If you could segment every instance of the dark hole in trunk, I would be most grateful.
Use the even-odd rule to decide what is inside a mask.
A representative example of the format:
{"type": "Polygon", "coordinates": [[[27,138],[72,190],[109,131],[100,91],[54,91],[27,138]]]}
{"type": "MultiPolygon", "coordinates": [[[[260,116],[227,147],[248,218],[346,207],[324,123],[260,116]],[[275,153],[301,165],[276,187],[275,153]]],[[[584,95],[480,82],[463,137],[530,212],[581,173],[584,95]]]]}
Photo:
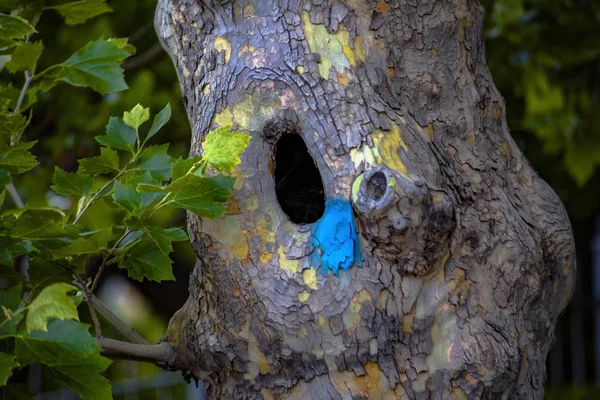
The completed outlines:
{"type": "Polygon", "coordinates": [[[302,138],[297,134],[285,134],[277,141],[275,156],[275,174],[276,193],[279,204],[292,222],[299,224],[316,222],[324,213],[325,203],[324,189],[319,171],[302,138]]]}
{"type": "Polygon", "coordinates": [[[387,180],[384,174],[378,171],[371,176],[367,182],[367,195],[372,199],[376,201],[381,199],[385,193],[387,184],[387,180]]]}

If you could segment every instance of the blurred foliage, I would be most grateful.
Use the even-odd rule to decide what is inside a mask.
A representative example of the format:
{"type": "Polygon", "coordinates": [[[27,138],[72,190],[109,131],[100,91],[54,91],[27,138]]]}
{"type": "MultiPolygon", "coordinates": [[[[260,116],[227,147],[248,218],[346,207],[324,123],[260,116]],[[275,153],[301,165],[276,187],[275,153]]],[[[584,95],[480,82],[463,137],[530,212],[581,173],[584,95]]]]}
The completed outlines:
{"type": "Polygon", "coordinates": [[[598,206],[597,192],[600,188],[598,169],[600,165],[600,124],[595,120],[600,104],[600,2],[585,0],[481,0],[486,12],[486,43],[488,60],[495,83],[506,100],[508,124],[515,139],[535,167],[557,192],[565,203],[572,219],[584,220],[596,215],[598,206]]]}

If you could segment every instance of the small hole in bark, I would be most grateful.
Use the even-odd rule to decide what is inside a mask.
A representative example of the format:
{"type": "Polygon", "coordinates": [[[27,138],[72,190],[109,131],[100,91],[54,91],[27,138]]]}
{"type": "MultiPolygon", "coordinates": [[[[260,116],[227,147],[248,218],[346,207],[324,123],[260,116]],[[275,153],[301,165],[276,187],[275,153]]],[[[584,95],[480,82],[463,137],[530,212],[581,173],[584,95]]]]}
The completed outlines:
{"type": "Polygon", "coordinates": [[[299,224],[316,222],[324,213],[325,201],[323,185],[319,171],[302,138],[297,134],[283,134],[277,142],[275,152],[275,169],[274,173],[277,199],[282,209],[294,223],[299,224]]]}
{"type": "Polygon", "coordinates": [[[377,171],[368,179],[366,187],[368,197],[376,201],[381,199],[385,193],[387,184],[387,179],[384,173],[377,171]]]}

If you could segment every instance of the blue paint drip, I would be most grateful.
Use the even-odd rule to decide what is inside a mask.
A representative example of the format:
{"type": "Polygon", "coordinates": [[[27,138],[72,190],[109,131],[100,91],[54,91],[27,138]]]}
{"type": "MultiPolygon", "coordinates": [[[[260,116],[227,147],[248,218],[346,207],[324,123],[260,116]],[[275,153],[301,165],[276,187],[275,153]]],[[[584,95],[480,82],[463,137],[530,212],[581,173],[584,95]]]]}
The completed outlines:
{"type": "Polygon", "coordinates": [[[322,268],[322,274],[327,275],[330,268],[337,277],[339,269],[346,270],[350,269],[354,264],[361,266],[362,261],[360,251],[360,246],[351,206],[349,201],[336,199],[326,201],[324,214],[312,228],[312,243],[315,249],[311,257],[311,264],[316,270],[320,264],[322,268]]]}

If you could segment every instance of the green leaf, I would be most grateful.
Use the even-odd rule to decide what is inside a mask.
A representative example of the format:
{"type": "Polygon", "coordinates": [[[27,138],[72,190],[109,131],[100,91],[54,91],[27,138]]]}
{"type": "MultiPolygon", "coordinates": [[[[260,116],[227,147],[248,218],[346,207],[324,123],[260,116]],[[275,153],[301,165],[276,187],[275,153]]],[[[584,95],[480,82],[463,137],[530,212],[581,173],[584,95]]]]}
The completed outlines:
{"type": "Polygon", "coordinates": [[[128,88],[123,77],[123,71],[118,64],[130,55],[130,53],[103,39],[94,41],[90,42],[84,47],[76,52],[63,64],[61,69],[56,76],[56,80],[63,81],[75,86],[88,86],[102,94],[123,90],[128,88]]]}
{"type": "Polygon", "coordinates": [[[123,119],[124,122],[136,130],[145,122],[150,119],[150,115],[149,108],[145,108],[138,103],[130,112],[124,112],[123,119]]]}
{"type": "Polygon", "coordinates": [[[63,195],[69,195],[86,196],[90,194],[93,182],[91,176],[83,173],[71,173],[64,171],[57,167],[55,167],[54,175],[52,180],[54,184],[50,187],[57,193],[63,195]]]}
{"type": "Polygon", "coordinates": [[[18,309],[22,298],[22,289],[20,284],[6,289],[0,289],[0,337],[17,333],[17,327],[24,316],[22,313],[14,314],[18,309]]]}
{"type": "Polygon", "coordinates": [[[27,386],[19,384],[14,384],[10,383],[4,387],[0,387],[0,398],[7,400],[34,400],[34,395],[27,386]]]}
{"type": "Polygon", "coordinates": [[[204,158],[219,171],[224,172],[230,172],[241,161],[238,155],[244,151],[250,140],[250,136],[235,132],[229,132],[230,124],[216,129],[208,134],[202,145],[204,158]]]}
{"type": "Polygon", "coordinates": [[[102,14],[113,11],[111,7],[106,4],[104,0],[83,0],[52,7],[47,7],[54,9],[58,12],[65,18],[65,22],[69,25],[81,24],[89,19],[102,14]]]}
{"type": "MultiPolygon", "coordinates": [[[[10,266],[4,265],[0,265],[0,279],[6,280],[10,283],[19,283],[23,281],[25,277],[16,271],[12,266],[11,264],[10,266]]],[[[1,300],[0,304],[4,304],[1,300]]]]}
{"type": "Polygon", "coordinates": [[[13,227],[10,233],[12,237],[20,239],[36,240],[53,239],[65,236],[65,229],[64,225],[66,221],[66,215],[60,210],[56,208],[49,208],[28,208],[17,210],[10,210],[10,216],[15,218],[13,227]]]}
{"type": "Polygon", "coordinates": [[[16,16],[13,16],[0,13],[0,48],[5,47],[9,47],[14,45],[17,43],[13,39],[21,39],[30,34],[35,32],[35,28],[26,21],[26,20],[16,16]]]}
{"type": "Polygon", "coordinates": [[[0,169],[0,187],[4,186],[10,183],[11,181],[11,180],[10,176],[6,170],[0,169]]]}
{"type": "Polygon", "coordinates": [[[12,113],[2,112],[0,115],[0,135],[11,135],[20,136],[25,129],[28,123],[26,118],[21,114],[12,115],[12,113]]]}
{"type": "Polygon", "coordinates": [[[234,178],[220,176],[208,178],[194,175],[189,175],[185,178],[187,183],[181,187],[167,203],[168,204],[178,208],[182,208],[192,212],[201,217],[215,218],[224,214],[224,204],[231,196],[234,178]]]}
{"type": "Polygon", "coordinates": [[[0,352],[0,386],[6,385],[8,379],[12,374],[12,369],[19,366],[19,364],[14,355],[0,352]]]}
{"type": "Polygon", "coordinates": [[[79,164],[79,171],[87,173],[94,177],[103,174],[119,171],[119,156],[116,150],[106,147],[101,147],[101,152],[100,156],[85,158],[78,160],[79,164]]]}
{"type": "Polygon", "coordinates": [[[118,205],[131,212],[138,210],[142,210],[164,196],[162,193],[142,193],[137,190],[138,184],[146,184],[154,182],[154,179],[149,171],[144,172],[146,173],[138,173],[135,175],[122,178],[115,182],[113,194],[113,198],[118,205]]]}
{"type": "Polygon", "coordinates": [[[125,248],[125,254],[120,258],[119,267],[127,270],[128,276],[141,282],[145,278],[158,282],[166,280],[174,280],[171,267],[172,261],[161,249],[154,241],[140,240],[125,248]]]}
{"type": "Polygon", "coordinates": [[[2,189],[1,191],[0,189],[0,209],[4,203],[6,194],[6,189],[2,189]]]}
{"type": "Polygon", "coordinates": [[[116,203],[124,208],[129,211],[132,211],[141,207],[142,199],[142,194],[137,192],[136,188],[131,185],[123,185],[120,181],[115,181],[112,197],[116,203]]]}
{"type": "Polygon", "coordinates": [[[122,119],[115,117],[111,117],[107,126],[106,127],[106,131],[107,135],[95,137],[96,141],[102,145],[115,149],[132,152],[133,153],[136,140],[136,131],[130,126],[125,123],[122,119]]]}
{"type": "Polygon", "coordinates": [[[171,116],[171,107],[169,102],[163,110],[162,110],[155,116],[151,127],[149,132],[144,141],[145,143],[152,137],[170,120],[171,116]]]}
{"type": "Polygon", "coordinates": [[[54,377],[73,390],[85,400],[103,400],[112,398],[109,382],[99,374],[108,367],[111,362],[100,355],[101,348],[90,334],[86,325],[70,320],[53,320],[47,325],[48,331],[36,331],[15,337],[15,353],[19,362],[23,365],[39,362],[51,368],[54,377]]]}
{"type": "Polygon", "coordinates": [[[109,38],[108,42],[129,53],[134,54],[136,53],[136,49],[133,45],[128,43],[128,38],[109,38]]]}
{"type": "Polygon", "coordinates": [[[198,155],[183,160],[181,156],[173,163],[172,168],[172,180],[174,181],[184,176],[192,171],[192,167],[199,166],[202,160],[202,157],[198,155]]]}
{"type": "Polygon", "coordinates": [[[28,171],[38,165],[36,158],[30,153],[28,151],[31,147],[37,143],[37,141],[33,141],[12,146],[4,147],[0,147],[0,167],[12,174],[19,174],[28,171]]]}
{"type": "Polygon", "coordinates": [[[133,170],[145,172],[149,172],[154,179],[161,180],[167,180],[171,178],[172,158],[167,152],[169,145],[167,142],[166,144],[150,146],[145,149],[133,170]]]}
{"type": "Polygon", "coordinates": [[[26,328],[28,332],[35,330],[47,331],[47,322],[48,318],[66,319],[71,319],[78,320],[77,308],[71,297],[67,293],[78,291],[75,286],[63,282],[52,284],[41,291],[39,295],[30,303],[26,319],[26,328]]]}
{"type": "Polygon", "coordinates": [[[29,280],[28,285],[29,291],[30,289],[29,299],[35,299],[44,288],[54,283],[71,281],[73,273],[70,269],[50,261],[42,257],[36,257],[30,260],[30,264],[27,271],[29,280]]]}
{"type": "Polygon", "coordinates": [[[52,256],[56,259],[72,257],[76,257],[82,255],[89,255],[97,253],[106,248],[108,243],[115,238],[111,228],[105,228],[95,231],[86,233],[81,235],[68,245],[62,248],[50,250],[52,256]]]}
{"type": "Polygon", "coordinates": [[[13,52],[11,56],[11,60],[6,64],[6,68],[11,72],[14,73],[18,71],[28,71],[33,73],[37,62],[44,48],[42,42],[38,42],[32,43],[28,42],[20,43],[13,52]]]}
{"type": "Polygon", "coordinates": [[[176,227],[165,229],[159,227],[153,226],[149,226],[144,228],[145,232],[149,238],[151,240],[156,244],[165,255],[167,255],[173,251],[172,242],[175,241],[185,241],[189,239],[187,233],[183,229],[176,227]]]}

